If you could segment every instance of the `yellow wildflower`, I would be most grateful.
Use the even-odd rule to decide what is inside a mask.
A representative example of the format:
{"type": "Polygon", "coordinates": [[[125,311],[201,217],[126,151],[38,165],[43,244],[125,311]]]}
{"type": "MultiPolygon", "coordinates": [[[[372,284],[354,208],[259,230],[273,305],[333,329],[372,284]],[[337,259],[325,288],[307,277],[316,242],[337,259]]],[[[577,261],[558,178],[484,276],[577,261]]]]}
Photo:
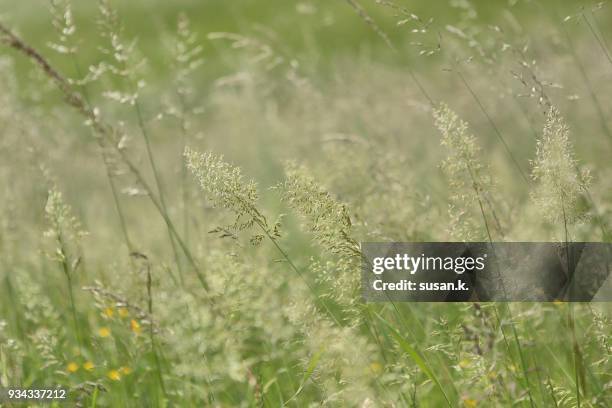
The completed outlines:
{"type": "Polygon", "coordinates": [[[129,314],[128,309],[124,307],[120,307],[118,310],[118,315],[122,318],[124,318],[128,316],[129,314]]]}
{"type": "Polygon", "coordinates": [[[463,400],[465,408],[476,408],[478,404],[476,399],[464,398],[463,400]]]}
{"type": "Polygon", "coordinates": [[[459,363],[459,367],[464,368],[468,368],[470,365],[470,361],[467,359],[462,359],[459,363]]]}
{"type": "Polygon", "coordinates": [[[121,375],[119,371],[115,370],[111,370],[107,373],[107,377],[112,380],[114,381],[118,381],[121,379],[121,375]]]}
{"type": "Polygon", "coordinates": [[[73,373],[77,371],[78,371],[79,367],[75,362],[71,362],[66,366],[67,370],[69,373],[73,373]]]}
{"type": "Polygon", "coordinates": [[[130,323],[130,327],[132,331],[136,334],[140,334],[141,330],[140,324],[134,319],[131,319],[130,323]]]}
{"type": "Polygon", "coordinates": [[[98,331],[98,335],[101,337],[105,338],[110,336],[111,332],[109,328],[107,327],[101,327],[98,331]]]}
{"type": "Polygon", "coordinates": [[[94,369],[95,365],[90,361],[88,361],[83,364],[83,368],[88,371],[92,371],[94,369]]]}
{"type": "Polygon", "coordinates": [[[119,369],[119,371],[124,375],[129,375],[132,371],[130,367],[124,366],[119,369]]]}
{"type": "Polygon", "coordinates": [[[112,307],[108,307],[104,309],[104,315],[108,318],[112,318],[114,315],[114,309],[112,307]]]}
{"type": "Polygon", "coordinates": [[[378,362],[372,362],[370,365],[370,367],[371,371],[375,374],[379,374],[381,373],[383,369],[382,365],[378,362]]]}

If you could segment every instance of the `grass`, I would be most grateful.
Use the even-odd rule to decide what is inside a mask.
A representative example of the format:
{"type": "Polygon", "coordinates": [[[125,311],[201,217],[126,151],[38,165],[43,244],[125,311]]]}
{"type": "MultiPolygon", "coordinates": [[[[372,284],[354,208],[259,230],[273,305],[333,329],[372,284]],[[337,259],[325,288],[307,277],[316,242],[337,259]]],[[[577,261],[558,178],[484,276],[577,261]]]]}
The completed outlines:
{"type": "Polygon", "coordinates": [[[610,241],[610,102],[609,6],[580,8],[555,2],[519,2],[508,6],[485,2],[454,2],[442,12],[423,4],[409,10],[388,1],[284,2],[166,2],[139,0],[128,2],[79,3],[66,15],[66,1],[55,1],[55,21],[44,4],[15,4],[1,17],[0,102],[0,378],[0,387],[66,387],[74,405],[86,407],[143,406],[224,406],[599,407],[611,406],[610,304],[524,303],[364,303],[360,296],[361,241],[610,241]]]}

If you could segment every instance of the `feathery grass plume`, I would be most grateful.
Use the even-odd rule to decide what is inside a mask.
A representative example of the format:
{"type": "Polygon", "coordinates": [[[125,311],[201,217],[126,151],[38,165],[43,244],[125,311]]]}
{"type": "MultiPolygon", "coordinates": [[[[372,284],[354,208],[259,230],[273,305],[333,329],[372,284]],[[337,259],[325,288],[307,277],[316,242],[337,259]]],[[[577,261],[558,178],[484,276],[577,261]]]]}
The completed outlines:
{"type": "Polygon", "coordinates": [[[360,280],[358,271],[361,258],[360,244],[351,237],[351,231],[352,225],[349,212],[346,206],[338,201],[319,185],[303,166],[298,166],[294,163],[287,163],[285,169],[286,179],[274,188],[280,192],[282,201],[286,203],[305,220],[308,232],[312,233],[314,241],[325,251],[339,258],[325,262],[313,262],[310,267],[318,282],[324,284],[327,290],[325,295],[336,301],[345,308],[345,312],[357,312],[352,309],[358,301],[358,292],[360,280]]]}
{"type": "Polygon", "coordinates": [[[68,263],[71,273],[75,268],[81,257],[80,244],[81,238],[87,234],[82,228],[80,223],[72,213],[72,209],[65,201],[62,194],[56,187],[52,187],[48,192],[47,201],[45,205],[45,217],[49,225],[49,229],[44,234],[45,236],[53,239],[57,246],[54,254],[50,255],[53,259],[61,263],[68,263]]]}
{"type": "Polygon", "coordinates": [[[77,342],[80,347],[84,345],[78,320],[76,303],[74,293],[75,273],[79,266],[82,260],[80,246],[80,238],[86,234],[81,228],[80,222],[72,215],[72,211],[69,205],[64,202],[61,192],[54,186],[48,193],[47,202],[45,206],[45,216],[50,226],[44,235],[51,238],[55,241],[55,253],[50,255],[52,259],[58,262],[61,266],[66,281],[75,333],[77,342]]]}
{"type": "Polygon", "coordinates": [[[103,93],[105,97],[121,104],[127,104],[136,107],[139,96],[139,92],[145,85],[144,80],[138,78],[147,60],[136,55],[136,40],[126,43],[123,38],[123,29],[118,12],[112,5],[110,0],[98,0],[100,16],[99,22],[102,36],[106,41],[106,45],[101,49],[103,53],[109,56],[109,59],[101,62],[97,68],[89,69],[98,76],[103,73],[108,72],[123,82],[125,89],[120,89],[108,90],[103,93]]]}
{"type": "Polygon", "coordinates": [[[176,37],[176,41],[174,47],[174,61],[176,69],[176,81],[178,86],[177,91],[180,96],[184,97],[189,94],[192,90],[189,83],[190,77],[203,63],[202,53],[204,48],[200,45],[197,34],[192,30],[189,18],[185,13],[181,13],[178,18],[176,37]]]}
{"type": "Polygon", "coordinates": [[[349,315],[349,327],[338,327],[324,317],[317,314],[313,304],[299,294],[292,295],[294,302],[288,314],[308,335],[304,342],[311,351],[312,356],[319,356],[314,382],[320,383],[327,395],[325,402],[329,404],[346,403],[357,406],[367,406],[378,399],[372,383],[372,360],[377,354],[373,346],[357,329],[358,320],[360,309],[355,308],[359,300],[358,292],[360,280],[358,271],[361,259],[360,245],[350,236],[352,226],[348,209],[321,187],[305,168],[289,162],[285,167],[286,179],[275,188],[281,192],[281,198],[306,221],[308,231],[313,234],[314,241],[324,250],[338,257],[334,260],[313,262],[310,267],[319,283],[326,284],[329,289],[322,295],[332,299],[342,307],[344,313],[349,315]],[[328,376],[336,372],[340,379],[341,387],[333,376],[328,376]]]}
{"type": "MultiPolygon", "coordinates": [[[[166,40],[169,57],[168,62],[172,69],[172,81],[168,90],[168,94],[163,96],[163,111],[157,115],[157,119],[161,119],[166,115],[178,121],[181,130],[183,141],[183,150],[190,130],[193,117],[203,112],[203,107],[192,100],[196,92],[195,82],[197,70],[204,64],[203,48],[196,32],[192,29],[189,17],[184,13],[178,15],[176,32],[167,36],[166,40]]],[[[186,166],[181,166],[184,171],[186,166]]]]}
{"type": "Polygon", "coordinates": [[[49,0],[49,5],[52,16],[52,23],[58,35],[57,40],[48,42],[49,47],[60,54],[67,55],[73,55],[77,52],[76,27],[72,10],[72,6],[70,0],[49,0]]]}
{"type": "MultiPolygon", "coordinates": [[[[177,120],[181,129],[183,149],[186,145],[188,136],[192,136],[190,132],[191,122],[197,114],[201,114],[204,108],[191,99],[196,92],[194,85],[196,71],[204,64],[203,53],[203,48],[196,33],[192,29],[189,17],[183,13],[179,13],[176,32],[168,40],[172,59],[171,64],[173,68],[173,79],[170,93],[164,101],[165,106],[163,114],[158,115],[159,119],[165,115],[177,120]]],[[[181,166],[184,176],[185,166],[181,166]]]]}
{"type": "Polygon", "coordinates": [[[259,226],[269,232],[267,221],[257,208],[258,193],[256,183],[252,180],[245,180],[240,169],[224,161],[223,157],[209,152],[205,153],[199,153],[186,146],[184,153],[186,166],[190,169],[204,191],[215,207],[225,208],[233,212],[236,218],[230,229],[238,232],[248,229],[255,225],[259,226]]]}
{"type": "Polygon", "coordinates": [[[286,180],[276,187],[281,193],[282,200],[306,219],[308,224],[308,230],[312,233],[317,243],[324,249],[334,254],[346,257],[360,257],[361,253],[359,245],[351,236],[351,229],[352,225],[350,215],[346,206],[335,199],[326,191],[320,187],[313,177],[309,175],[305,168],[289,162],[285,168],[286,180]]]}
{"type": "MultiPolygon", "coordinates": [[[[493,243],[493,225],[497,231],[497,235],[503,238],[504,234],[500,220],[496,213],[491,195],[494,185],[489,169],[479,161],[480,148],[476,143],[475,137],[469,133],[467,123],[462,120],[447,106],[443,104],[433,111],[436,125],[442,135],[442,145],[446,147],[449,152],[448,158],[442,162],[442,168],[446,174],[451,188],[450,206],[449,211],[451,218],[450,234],[452,238],[468,242],[473,241],[486,241],[493,243]]],[[[512,317],[513,313],[509,305],[504,303],[520,359],[520,363],[523,373],[524,386],[532,408],[534,404],[527,364],[518,331],[512,317]]],[[[506,294],[506,284],[500,275],[498,283],[502,292],[506,294]]]]}
{"type": "Polygon", "coordinates": [[[441,104],[434,111],[435,124],[442,135],[442,145],[448,150],[448,155],[441,165],[449,183],[451,192],[449,210],[451,221],[449,231],[452,238],[468,242],[488,240],[492,238],[490,225],[495,225],[497,230],[501,233],[501,225],[493,208],[490,193],[495,185],[488,169],[481,161],[481,149],[477,144],[475,137],[469,133],[468,124],[445,104],[441,104]],[[483,220],[485,225],[484,230],[482,226],[483,220]]]}
{"type": "Polygon", "coordinates": [[[590,184],[591,178],[587,170],[578,171],[572,144],[569,137],[570,130],[557,108],[551,107],[547,113],[546,120],[542,135],[537,142],[536,158],[532,162],[532,177],[537,185],[531,196],[535,204],[549,223],[556,224],[562,222],[567,226],[587,219],[587,209],[582,200],[583,196],[590,184]]]}
{"type": "MultiPolygon", "coordinates": [[[[573,147],[569,138],[569,128],[557,108],[553,106],[548,110],[542,136],[537,142],[536,157],[532,163],[532,178],[538,183],[535,190],[531,194],[532,199],[544,218],[553,225],[562,224],[563,228],[561,241],[567,243],[572,240],[571,226],[583,221],[588,217],[587,208],[582,197],[588,190],[590,183],[590,174],[586,171],[580,170],[574,156],[573,147]]],[[[572,339],[575,376],[575,396],[578,406],[581,406],[582,393],[586,393],[584,379],[584,362],[580,346],[577,339],[573,304],[569,304],[567,310],[568,325],[572,335],[572,339]]],[[[568,277],[563,292],[568,291],[573,283],[573,278],[568,264],[568,277]]],[[[570,253],[566,252],[566,261],[570,263],[570,253]]],[[[565,296],[565,292],[560,295],[565,296]]]]}
{"type": "Polygon", "coordinates": [[[68,82],[73,85],[79,86],[88,105],[90,102],[87,90],[87,85],[98,77],[99,71],[92,66],[89,72],[83,73],[79,61],[79,50],[82,40],[79,35],[73,12],[72,0],[48,0],[54,30],[56,34],[56,38],[46,43],[48,47],[59,54],[62,58],[71,62],[74,71],[72,75],[66,77],[68,82]]]}

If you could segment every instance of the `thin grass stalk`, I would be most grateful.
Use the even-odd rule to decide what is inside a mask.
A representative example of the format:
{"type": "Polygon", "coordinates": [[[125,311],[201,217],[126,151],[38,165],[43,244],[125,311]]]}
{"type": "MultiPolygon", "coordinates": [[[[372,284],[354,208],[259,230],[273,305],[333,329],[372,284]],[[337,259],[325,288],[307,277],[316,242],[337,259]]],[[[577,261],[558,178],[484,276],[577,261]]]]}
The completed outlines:
{"type": "MultiPolygon", "coordinates": [[[[401,349],[409,355],[419,368],[436,386],[443,396],[448,406],[453,407],[449,397],[447,394],[428,361],[423,357],[422,353],[415,348],[408,342],[406,340],[404,336],[380,315],[376,314],[378,318],[384,325],[398,344],[401,349]]],[[[454,388],[455,392],[456,388],[454,388]]]]}
{"type": "MultiPolygon", "coordinates": [[[[387,299],[387,302],[391,304],[395,315],[399,321],[399,325],[403,330],[404,332],[409,334],[411,342],[414,344],[418,343],[409,326],[398,306],[397,303],[392,300],[387,292],[383,291],[384,294],[387,299]]],[[[450,372],[442,360],[441,356],[437,355],[439,361],[444,369],[444,373],[446,378],[452,386],[455,394],[460,395],[453,381],[450,372]]],[[[416,346],[411,345],[418,353],[432,374],[433,372],[432,366],[426,355],[419,350],[416,346]]],[[[408,307],[408,310],[412,315],[414,319],[423,333],[425,332],[421,322],[416,316],[412,308],[408,307]]],[[[368,318],[373,322],[371,306],[367,304],[365,308],[368,318]]],[[[368,262],[371,269],[371,264],[361,251],[358,252],[363,262],[368,262]]],[[[443,390],[443,392],[445,399],[450,406],[451,404],[449,398],[443,390]]],[[[376,325],[372,323],[368,323],[366,319],[366,324],[371,325],[375,329],[376,325]]],[[[377,343],[382,347],[377,338],[376,339],[377,343]]],[[[384,354],[384,349],[381,348],[381,352],[384,354]]],[[[377,315],[376,311],[372,312],[377,315]]]]}
{"type": "MultiPolygon", "coordinates": [[[[387,291],[382,291],[387,299],[387,302],[391,304],[395,315],[399,321],[399,325],[410,337],[412,344],[417,344],[418,342],[411,330],[409,330],[410,327],[405,319],[396,302],[392,301],[387,291]]],[[[444,369],[443,371],[446,378],[452,386],[455,394],[459,395],[459,392],[456,387],[449,370],[439,354],[436,355],[436,356],[444,369]]],[[[419,350],[415,345],[411,345],[420,355],[432,373],[434,373],[430,362],[426,355],[419,350]]],[[[412,308],[408,307],[408,310],[416,322],[423,333],[425,332],[423,325],[417,317],[412,308]]],[[[368,304],[365,308],[367,314],[367,318],[373,322],[371,306],[368,304]]],[[[375,323],[371,323],[366,320],[366,324],[372,326],[376,332],[377,332],[375,323]]],[[[375,339],[381,348],[381,353],[385,354],[381,344],[376,337],[375,339]]],[[[450,401],[445,393],[444,397],[450,406],[450,401]]],[[[362,259],[367,262],[369,261],[361,254],[362,259]]],[[[373,314],[377,314],[374,310],[373,314]]]]}
{"type": "Polygon", "coordinates": [[[58,245],[58,249],[60,253],[62,271],[66,279],[66,282],[69,295],[69,300],[77,344],[82,348],[84,344],[82,338],[78,322],[76,306],[74,295],[72,275],[74,271],[70,265],[67,257],[67,253],[64,240],[62,236],[62,232],[58,230],[56,233],[56,240],[58,245]]]}
{"type": "Polygon", "coordinates": [[[581,14],[591,33],[596,40],[598,44],[605,56],[608,62],[612,65],[612,56],[609,51],[605,37],[601,34],[601,30],[599,29],[597,21],[593,15],[593,23],[589,20],[584,11],[582,11],[581,14]],[[597,26],[597,32],[593,26],[593,25],[597,26]]]}
{"type": "MultiPolygon", "coordinates": [[[[575,330],[574,313],[573,305],[571,299],[569,299],[567,320],[572,336],[572,346],[574,366],[574,375],[576,399],[578,408],[581,408],[580,375],[580,369],[583,365],[581,354],[575,330]]],[[[561,192],[561,197],[563,221],[565,240],[564,245],[566,249],[566,256],[568,279],[567,286],[565,292],[569,298],[571,295],[571,285],[573,281],[572,273],[570,269],[571,265],[569,245],[570,244],[567,217],[565,209],[564,198],[563,192],[561,192]]]]}
{"type": "MultiPolygon", "coordinates": [[[[14,312],[12,322],[14,324],[16,331],[18,335],[18,338],[22,340],[26,338],[24,332],[22,325],[21,319],[17,318],[20,314],[21,304],[17,300],[18,296],[12,283],[11,274],[4,272],[3,287],[5,287],[8,294],[8,299],[10,303],[11,308],[14,312]]],[[[10,270],[8,260],[4,256],[0,262],[0,266],[6,271],[10,270]]],[[[30,342],[24,342],[27,348],[30,342]]]]}
{"type": "MultiPolygon", "coordinates": [[[[124,214],[117,191],[117,188],[114,181],[110,164],[107,155],[102,147],[100,145],[100,152],[105,168],[105,172],[110,186],[115,207],[119,220],[121,230],[128,251],[127,253],[131,263],[131,258],[129,255],[134,252],[134,248],[130,239],[128,232],[124,214]]],[[[87,107],[91,110],[92,106],[87,88],[85,84],[82,84],[78,87],[80,88],[87,107]]],[[[82,78],[82,75],[80,65],[75,55],[71,53],[71,55],[77,78],[82,78]]]]}
{"type": "MultiPolygon", "coordinates": [[[[140,104],[137,97],[134,103],[136,113],[139,127],[145,143],[147,155],[154,177],[159,196],[161,207],[165,214],[169,218],[167,207],[164,196],[165,196],[162,185],[161,179],[153,154],[149,135],[144,122],[140,104]]],[[[177,266],[181,286],[184,286],[184,281],[182,264],[172,232],[168,226],[167,227],[169,238],[177,266]]]]}
{"type": "Polygon", "coordinates": [[[159,383],[164,399],[167,399],[166,389],[162,374],[161,364],[157,350],[153,320],[153,307],[152,284],[151,268],[147,259],[146,266],[146,279],[147,301],[147,308],[150,320],[149,329],[149,337],[151,344],[151,349],[156,365],[156,371],[159,383]]]}
{"type": "MultiPolygon", "coordinates": [[[[186,166],[181,166],[181,192],[183,216],[183,235],[189,243],[189,205],[188,182],[187,184],[188,175],[186,166]]],[[[187,138],[188,134],[187,129],[187,123],[185,117],[187,109],[185,100],[181,92],[177,92],[178,98],[180,102],[181,110],[180,125],[182,140],[182,145],[181,154],[187,146],[187,138]]]]}
{"type": "MultiPolygon", "coordinates": [[[[507,302],[508,298],[504,283],[502,282],[502,287],[504,294],[504,303],[509,317],[514,339],[516,343],[519,354],[522,369],[531,407],[534,408],[535,406],[531,392],[531,386],[524,354],[522,348],[514,322],[512,312],[507,302]]],[[[480,192],[477,186],[472,170],[468,164],[468,169],[473,183],[473,187],[477,196],[478,203],[492,251],[494,259],[497,259],[489,226],[486,217],[482,200],[480,196],[480,192]]],[[[501,275],[497,263],[496,264],[498,272],[501,280],[501,275]]]]}
{"type": "MultiPolygon", "coordinates": [[[[15,292],[15,289],[11,281],[9,273],[6,273],[3,281],[3,285],[6,289],[12,310],[14,310],[14,316],[19,316],[20,310],[21,309],[20,304],[17,300],[17,296],[15,292]]],[[[25,339],[21,321],[19,318],[12,319],[16,329],[19,339],[25,339]]],[[[10,269],[8,267],[4,267],[5,272],[10,269]]],[[[25,342],[26,346],[29,342],[25,342]]]]}
{"type": "Polygon", "coordinates": [[[160,215],[163,218],[171,232],[174,236],[194,270],[200,282],[206,291],[209,291],[209,286],[199,268],[189,249],[179,234],[174,225],[163,209],[160,202],[153,194],[152,190],[138,169],[125,155],[122,151],[122,157],[124,161],[136,176],[140,185],[144,188],[151,201],[154,205],[160,215]]]}
{"type": "Polygon", "coordinates": [[[109,182],[113,199],[119,220],[120,227],[123,235],[128,252],[128,255],[134,252],[134,247],[129,236],[127,225],[122,207],[120,202],[119,197],[112,173],[108,163],[108,159],[103,151],[100,153],[103,157],[103,162],[105,163],[106,173],[107,178],[109,182]]]}
{"type": "MultiPolygon", "coordinates": [[[[541,377],[540,365],[539,365],[536,357],[532,352],[531,356],[533,365],[534,365],[537,379],[538,388],[540,396],[541,401],[545,401],[545,393],[543,387],[543,381],[541,377]]],[[[534,340],[532,336],[532,340],[535,344],[535,338],[534,340]]]]}
{"type": "MultiPolygon", "coordinates": [[[[372,28],[377,35],[382,38],[385,43],[394,53],[398,53],[398,51],[391,41],[390,38],[358,2],[357,0],[345,0],[354,10],[363,21],[372,28]]],[[[406,66],[409,75],[419,90],[431,106],[436,106],[432,98],[426,90],[410,66],[406,66]]]]}
{"type": "Polygon", "coordinates": [[[601,128],[608,138],[612,143],[612,133],[607,124],[603,109],[598,99],[592,84],[586,73],[585,68],[578,55],[574,45],[570,34],[565,26],[561,23],[558,15],[554,9],[552,18],[546,11],[539,2],[537,5],[544,14],[548,16],[563,34],[566,39],[571,55],[585,84],[590,97],[597,113],[601,128]]]}
{"type": "Polygon", "coordinates": [[[513,93],[512,95],[515,102],[528,125],[534,140],[537,139],[538,135],[538,131],[535,126],[530,117],[529,116],[528,112],[517,96],[513,93]]]}
{"type": "Polygon", "coordinates": [[[612,141],[612,133],[608,127],[604,112],[595,92],[594,88],[578,55],[570,35],[566,28],[563,26],[563,31],[566,37],[568,46],[569,46],[571,54],[575,61],[577,67],[583,79],[597,113],[600,123],[602,129],[608,138],[612,141]]]}
{"type": "Polygon", "coordinates": [[[573,304],[570,302],[568,305],[568,325],[572,334],[572,352],[574,367],[574,372],[575,390],[577,403],[577,407],[580,408],[581,406],[581,394],[580,390],[581,378],[580,368],[582,367],[582,361],[579,346],[576,335],[575,328],[574,311],[573,304]]]}
{"type": "Polygon", "coordinates": [[[521,166],[509,147],[503,136],[501,132],[494,121],[473,89],[467,81],[465,77],[462,72],[458,69],[456,69],[456,73],[457,73],[461,81],[476,102],[479,108],[491,126],[517,170],[518,170],[525,183],[529,184],[529,181],[521,166]]]}

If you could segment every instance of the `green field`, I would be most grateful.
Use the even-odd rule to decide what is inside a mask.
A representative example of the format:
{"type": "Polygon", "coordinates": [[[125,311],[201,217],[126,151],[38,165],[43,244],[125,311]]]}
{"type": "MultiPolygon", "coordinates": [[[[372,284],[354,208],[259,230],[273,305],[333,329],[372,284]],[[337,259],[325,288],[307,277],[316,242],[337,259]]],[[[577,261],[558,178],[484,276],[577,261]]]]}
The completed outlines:
{"type": "MultiPolygon", "coordinates": [[[[0,1],[0,381],[0,388],[65,388],[71,406],[94,407],[317,407],[607,407],[612,405],[611,314],[610,302],[574,303],[551,297],[551,302],[481,302],[475,297],[464,303],[365,303],[360,294],[361,242],[612,241],[612,4],[590,2],[454,0],[439,2],[353,0],[317,1],[244,0],[0,1]]],[[[22,406],[0,394],[0,406],[22,406]]]]}

